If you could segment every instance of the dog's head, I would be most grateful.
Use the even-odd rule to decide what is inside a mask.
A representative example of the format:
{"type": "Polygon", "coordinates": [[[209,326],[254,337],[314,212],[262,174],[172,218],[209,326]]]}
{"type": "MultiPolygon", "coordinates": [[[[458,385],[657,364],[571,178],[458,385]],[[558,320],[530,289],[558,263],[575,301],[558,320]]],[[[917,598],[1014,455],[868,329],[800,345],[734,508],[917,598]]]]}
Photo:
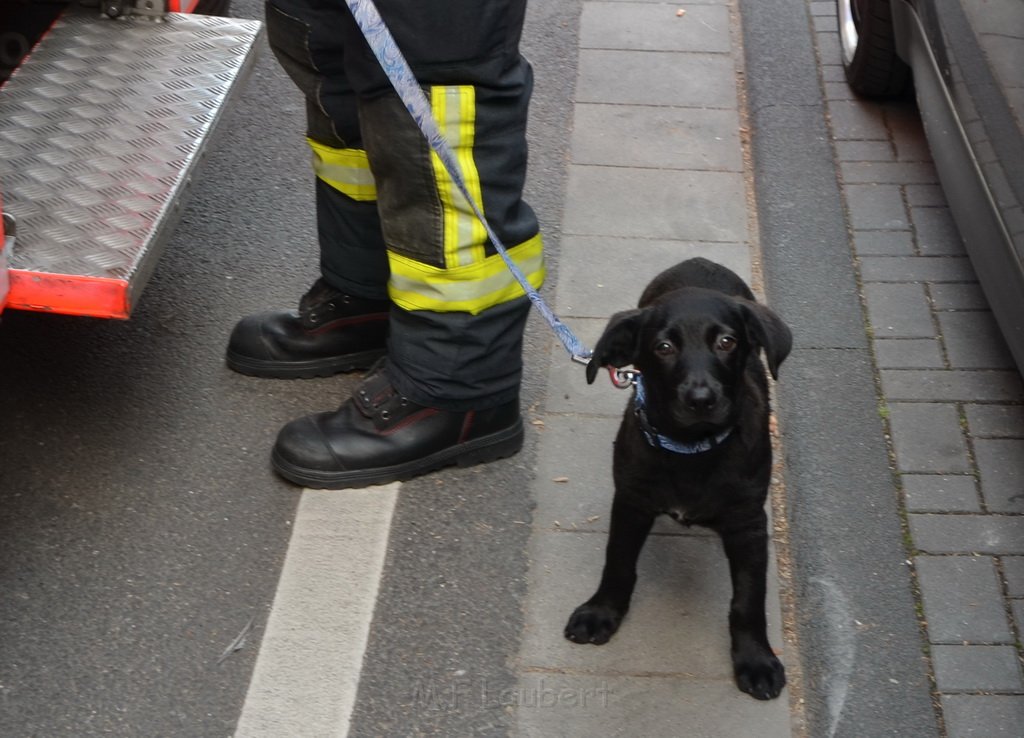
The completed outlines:
{"type": "Polygon", "coordinates": [[[758,352],[763,350],[772,376],[777,378],[779,367],[792,348],[791,331],[773,311],[753,301],[698,287],[684,287],[663,294],[645,307],[614,314],[597,344],[586,371],[588,383],[592,383],[599,369],[604,366],[621,367],[633,364],[643,376],[649,420],[663,432],[685,436],[727,426],[735,422],[738,397],[749,361],[758,361],[758,352]]]}

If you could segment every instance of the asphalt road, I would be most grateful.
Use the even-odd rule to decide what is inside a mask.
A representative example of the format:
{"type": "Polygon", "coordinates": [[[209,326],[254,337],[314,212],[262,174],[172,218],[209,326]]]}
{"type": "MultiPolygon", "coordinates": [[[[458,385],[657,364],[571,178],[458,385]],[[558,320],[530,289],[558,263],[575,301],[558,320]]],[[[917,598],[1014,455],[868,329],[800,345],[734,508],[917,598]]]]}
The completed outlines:
{"type": "MultiPolygon", "coordinates": [[[[119,322],[8,312],[0,330],[0,735],[131,735],[222,736],[230,733],[238,717],[287,544],[299,491],[270,472],[268,453],[279,426],[296,416],[337,406],[356,380],[352,377],[292,382],[244,378],[226,369],[221,356],[232,325],[241,315],[275,306],[290,307],[317,275],[311,172],[304,137],[304,105],[264,44],[252,75],[217,136],[186,212],[130,322],[119,322]],[[250,622],[254,625],[243,649],[221,657],[250,622]]],[[[512,682],[504,661],[520,632],[518,597],[526,564],[524,527],[500,523],[528,517],[527,472],[534,449],[528,447],[515,461],[408,485],[396,512],[391,539],[401,543],[389,555],[378,613],[390,619],[386,636],[371,643],[356,720],[370,726],[387,722],[388,686],[399,671],[407,683],[431,668],[430,653],[441,647],[496,686],[512,682]],[[463,571],[488,610],[447,619],[443,588],[421,587],[443,569],[463,571]],[[479,531],[439,546],[436,538],[454,529],[479,531]],[[508,489],[501,499],[485,499],[481,489],[508,489]]],[[[533,142],[530,195],[552,245],[557,244],[567,140],[567,101],[574,78],[576,4],[533,4],[525,49],[539,73],[531,120],[533,142]]],[[[537,396],[544,361],[535,349],[545,338],[534,320],[530,329],[531,373],[523,396],[527,405],[537,396]]],[[[261,3],[235,0],[234,15],[259,18],[261,3]]]]}
{"type": "MultiPolygon", "coordinates": [[[[222,736],[231,734],[241,710],[292,530],[300,490],[274,476],[267,457],[279,426],[294,417],[340,404],[356,381],[354,377],[296,381],[260,380],[235,375],[222,364],[226,338],[238,317],[274,306],[291,307],[317,274],[312,187],[304,131],[304,104],[264,45],[250,79],[221,127],[187,209],[131,321],[118,322],[10,312],[0,324],[0,736],[222,736]],[[227,650],[251,626],[243,648],[227,650]]],[[[765,285],[769,301],[803,328],[788,369],[799,381],[780,384],[780,415],[810,419],[793,433],[785,454],[795,521],[789,540],[800,578],[801,646],[810,654],[805,694],[810,710],[829,717],[830,688],[813,683],[837,639],[820,582],[845,581],[856,594],[855,606],[875,613],[901,645],[875,644],[853,679],[859,690],[844,709],[863,734],[883,735],[888,715],[910,723],[931,710],[926,691],[887,703],[884,660],[906,666],[920,644],[910,599],[900,614],[890,591],[905,593],[904,571],[877,572],[872,559],[901,563],[904,555],[882,438],[841,210],[836,198],[833,155],[818,127],[822,119],[811,50],[792,41],[806,31],[788,20],[797,5],[742,1],[747,75],[765,285]],[[827,362],[842,355],[842,429],[818,409],[840,372],[827,362]],[[872,519],[867,534],[845,521],[872,519]],[[845,309],[819,310],[840,296],[845,309]]],[[[536,450],[533,439],[515,459],[409,482],[398,497],[350,734],[505,734],[512,723],[502,711],[421,711],[396,727],[395,707],[440,670],[466,669],[495,692],[516,685],[509,661],[522,635],[530,493],[536,450]]],[[[528,198],[538,212],[549,248],[550,286],[556,283],[579,22],[579,1],[532,2],[523,47],[536,69],[528,198]]],[[[527,334],[526,413],[544,397],[550,336],[534,316],[527,334]]],[[[235,0],[235,15],[259,18],[263,5],[255,0],[235,0]]]]}

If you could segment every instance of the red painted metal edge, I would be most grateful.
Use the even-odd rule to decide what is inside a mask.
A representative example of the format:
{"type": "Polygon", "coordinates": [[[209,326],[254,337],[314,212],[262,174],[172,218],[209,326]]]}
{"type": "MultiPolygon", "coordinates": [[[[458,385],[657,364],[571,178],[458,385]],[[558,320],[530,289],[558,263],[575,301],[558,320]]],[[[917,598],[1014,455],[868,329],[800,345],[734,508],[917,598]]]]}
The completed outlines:
{"type": "Polygon", "coordinates": [[[5,245],[5,232],[4,234],[2,199],[0,199],[0,313],[2,313],[5,306],[6,306],[9,286],[9,271],[7,266],[9,259],[9,254],[4,253],[5,245]]]}
{"type": "Polygon", "coordinates": [[[167,4],[169,12],[176,12],[189,13],[193,12],[195,8],[198,4],[199,0],[169,0],[167,4]]]}
{"type": "Polygon", "coordinates": [[[13,269],[9,270],[10,288],[6,303],[6,308],[23,310],[105,318],[128,319],[130,312],[127,281],[107,278],[52,274],[13,269]]]}

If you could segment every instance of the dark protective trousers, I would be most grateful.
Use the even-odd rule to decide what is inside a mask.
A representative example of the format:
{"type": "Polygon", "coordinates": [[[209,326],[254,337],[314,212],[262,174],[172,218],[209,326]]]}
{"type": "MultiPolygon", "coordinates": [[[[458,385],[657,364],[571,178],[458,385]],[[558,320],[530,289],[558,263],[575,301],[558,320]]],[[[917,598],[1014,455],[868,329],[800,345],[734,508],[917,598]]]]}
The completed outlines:
{"type": "MultiPolygon", "coordinates": [[[[522,373],[522,337],[530,303],[486,238],[486,233],[432,151],[376,61],[343,0],[268,0],[266,11],[269,43],[287,73],[304,93],[316,181],[316,206],[323,278],[338,289],[360,297],[392,299],[388,369],[397,390],[417,403],[453,410],[484,408],[516,398],[522,373]]],[[[497,235],[534,286],[543,283],[544,263],[536,216],[522,198],[527,163],[526,124],[533,73],[518,49],[527,0],[377,0],[376,4],[431,103],[432,111],[462,167],[469,187],[497,235]]]]}

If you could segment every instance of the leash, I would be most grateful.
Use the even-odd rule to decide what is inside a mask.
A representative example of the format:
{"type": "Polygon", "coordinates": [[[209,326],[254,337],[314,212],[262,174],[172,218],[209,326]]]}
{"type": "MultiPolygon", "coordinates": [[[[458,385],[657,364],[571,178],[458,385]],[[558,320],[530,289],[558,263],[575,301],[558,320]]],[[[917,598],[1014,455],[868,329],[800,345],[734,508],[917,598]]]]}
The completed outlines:
{"type": "MultiPolygon", "coordinates": [[[[574,362],[588,364],[592,353],[554,313],[514,262],[484,216],[482,210],[468,190],[462,171],[436,121],[424,93],[372,0],[345,0],[370,48],[397,93],[431,147],[439,157],[448,173],[483,226],[491,242],[519,284],[560,340],[574,362]]],[[[690,455],[704,453],[723,443],[733,431],[731,427],[714,437],[694,443],[683,443],[659,434],[646,420],[644,387],[639,371],[608,368],[612,383],[619,389],[636,387],[635,404],[643,433],[651,445],[674,453],[690,455]]]]}
{"type": "Polygon", "coordinates": [[[587,364],[592,353],[568,327],[553,312],[512,259],[484,216],[482,210],[469,191],[459,164],[432,114],[428,100],[372,0],[345,0],[367,42],[389,80],[431,147],[439,157],[451,178],[485,229],[490,241],[530,300],[557,336],[574,362],[587,364]]]}

